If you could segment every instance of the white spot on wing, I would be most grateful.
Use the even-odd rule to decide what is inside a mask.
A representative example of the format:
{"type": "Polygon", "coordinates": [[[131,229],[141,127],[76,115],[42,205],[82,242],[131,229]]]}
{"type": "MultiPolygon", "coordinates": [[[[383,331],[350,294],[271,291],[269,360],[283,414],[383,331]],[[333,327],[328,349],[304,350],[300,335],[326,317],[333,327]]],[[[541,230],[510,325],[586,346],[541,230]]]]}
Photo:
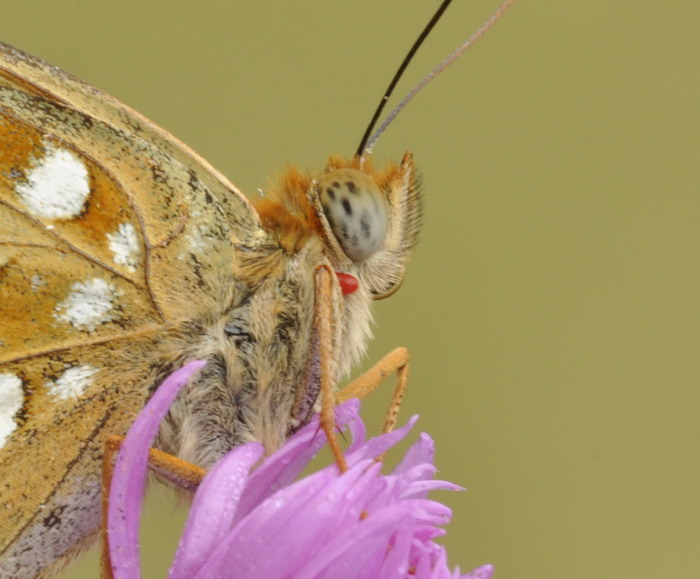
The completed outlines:
{"type": "Polygon", "coordinates": [[[17,424],[14,419],[15,414],[21,409],[23,401],[22,383],[19,377],[14,374],[8,373],[0,374],[0,448],[3,446],[13,431],[17,428],[17,424]]]}
{"type": "MultiPolygon", "coordinates": [[[[212,251],[212,247],[216,246],[217,240],[211,228],[205,223],[200,223],[191,227],[190,231],[186,235],[189,252],[197,256],[205,255],[208,252],[212,251]]],[[[182,253],[177,257],[181,260],[185,260],[189,258],[189,253],[182,253]]],[[[193,212],[193,216],[200,216],[194,214],[193,212]]]]}
{"type": "Polygon", "coordinates": [[[25,206],[31,213],[40,218],[57,219],[68,219],[76,217],[82,212],[86,200],[90,194],[88,172],[84,163],[72,151],[45,144],[46,154],[42,159],[36,160],[35,166],[26,174],[26,182],[17,183],[15,188],[25,206]]]}
{"type": "Polygon", "coordinates": [[[32,291],[36,292],[39,288],[45,285],[46,285],[46,283],[40,275],[36,274],[32,276],[31,281],[31,285],[32,291]]]}
{"type": "Polygon", "coordinates": [[[114,233],[106,234],[109,241],[109,248],[114,255],[114,260],[116,264],[123,265],[127,267],[130,272],[134,272],[140,261],[140,250],[139,241],[134,226],[130,223],[122,223],[114,233]]]}
{"type": "MultiPolygon", "coordinates": [[[[194,231],[188,235],[190,250],[197,255],[206,250],[209,244],[207,242],[207,237],[211,235],[211,232],[207,224],[201,222],[194,227],[194,231]]],[[[191,213],[193,218],[193,223],[200,222],[201,212],[196,210],[191,213]]]]}
{"type": "Polygon", "coordinates": [[[67,298],[57,306],[54,316],[57,320],[69,323],[78,329],[93,332],[98,325],[114,320],[113,304],[116,294],[115,286],[102,279],[94,278],[87,281],[74,283],[67,298]]]}
{"type": "Polygon", "coordinates": [[[68,368],[63,373],[57,380],[44,383],[50,394],[62,400],[79,397],[93,382],[92,377],[99,369],[88,365],[81,365],[68,368]]]}

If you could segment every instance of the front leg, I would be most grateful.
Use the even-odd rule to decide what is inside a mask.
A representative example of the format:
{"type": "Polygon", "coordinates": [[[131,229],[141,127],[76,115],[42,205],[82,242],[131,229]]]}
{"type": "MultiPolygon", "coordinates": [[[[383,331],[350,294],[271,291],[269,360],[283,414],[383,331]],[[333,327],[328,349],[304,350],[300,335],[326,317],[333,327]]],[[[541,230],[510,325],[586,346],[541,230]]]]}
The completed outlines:
{"type": "Polygon", "coordinates": [[[375,390],[393,372],[398,373],[390,405],[385,418],[382,431],[386,433],[394,429],[406,388],[409,369],[409,354],[406,348],[397,348],[386,355],[370,369],[336,394],[331,378],[330,362],[332,353],[332,270],[326,266],[318,266],[315,272],[315,288],[314,321],[318,337],[320,369],[319,373],[321,398],[320,424],[327,436],[331,450],[341,472],[348,468],[336,434],[334,411],[336,405],[352,398],[363,399],[375,390]]]}
{"type": "Polygon", "coordinates": [[[396,424],[398,415],[406,388],[409,370],[409,354],[407,348],[399,347],[388,353],[370,369],[353,381],[337,394],[337,402],[341,403],[352,398],[358,398],[363,399],[377,389],[382,382],[394,372],[398,373],[390,405],[385,418],[382,431],[385,433],[393,430],[396,424]]]}
{"type": "Polygon", "coordinates": [[[318,337],[319,359],[320,368],[319,372],[321,401],[320,426],[326,434],[331,451],[341,473],[347,471],[347,463],[337,438],[335,419],[336,394],[331,375],[332,345],[332,317],[333,313],[332,296],[333,271],[327,266],[323,265],[316,268],[314,275],[315,288],[314,321],[318,337]]]}

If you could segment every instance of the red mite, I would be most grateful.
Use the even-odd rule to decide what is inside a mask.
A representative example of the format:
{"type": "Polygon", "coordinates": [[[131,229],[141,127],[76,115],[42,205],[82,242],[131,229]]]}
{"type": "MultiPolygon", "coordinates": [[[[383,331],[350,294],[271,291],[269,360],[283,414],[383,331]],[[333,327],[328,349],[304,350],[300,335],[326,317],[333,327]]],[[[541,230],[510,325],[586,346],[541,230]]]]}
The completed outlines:
{"type": "Polygon", "coordinates": [[[336,273],[343,295],[348,295],[353,293],[357,290],[359,286],[359,282],[357,278],[349,274],[345,273],[336,273]]]}

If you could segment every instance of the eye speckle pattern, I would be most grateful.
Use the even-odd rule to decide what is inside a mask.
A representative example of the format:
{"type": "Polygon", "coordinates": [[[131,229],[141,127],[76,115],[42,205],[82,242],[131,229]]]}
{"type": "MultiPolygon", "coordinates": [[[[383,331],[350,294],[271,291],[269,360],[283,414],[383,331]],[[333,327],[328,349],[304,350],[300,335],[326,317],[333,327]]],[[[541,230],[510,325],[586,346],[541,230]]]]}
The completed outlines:
{"type": "Polygon", "coordinates": [[[335,236],[346,255],[354,262],[363,261],[379,250],[384,242],[387,226],[387,209],[380,189],[368,175],[359,170],[346,168],[332,171],[319,180],[318,187],[321,204],[326,218],[335,236]]]}

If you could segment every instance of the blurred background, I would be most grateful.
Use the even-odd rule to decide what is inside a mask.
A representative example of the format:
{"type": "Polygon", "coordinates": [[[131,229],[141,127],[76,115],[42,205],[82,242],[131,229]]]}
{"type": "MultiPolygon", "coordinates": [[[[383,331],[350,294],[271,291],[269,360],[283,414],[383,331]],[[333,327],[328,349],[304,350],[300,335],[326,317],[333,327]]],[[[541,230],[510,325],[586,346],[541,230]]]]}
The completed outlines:
{"type": "MultiPolygon", "coordinates": [[[[419,426],[436,439],[439,476],[468,487],[468,492],[435,495],[455,511],[445,539],[451,564],[466,569],[492,562],[500,579],[699,576],[700,412],[700,66],[699,4],[684,2],[568,2],[521,0],[484,39],[409,105],[375,148],[377,162],[412,150],[425,184],[425,226],[405,284],[393,298],[377,304],[377,329],[366,366],[398,344],[411,348],[411,383],[402,415],[421,414],[419,426]]],[[[330,2],[269,0],[265,2],[189,1],[114,2],[4,0],[0,38],[109,92],[190,144],[250,195],[289,162],[320,169],[328,153],[352,154],[375,106],[401,59],[439,3],[422,0],[330,2]]],[[[401,95],[496,10],[498,0],[456,1],[424,46],[398,90],[401,95]]],[[[144,530],[144,577],[163,577],[177,539],[166,536],[183,514],[169,494],[156,488],[144,530]]],[[[366,403],[369,425],[378,429],[391,389],[389,385],[366,403]]],[[[66,570],[64,577],[97,577],[95,553],[66,570]]]]}

